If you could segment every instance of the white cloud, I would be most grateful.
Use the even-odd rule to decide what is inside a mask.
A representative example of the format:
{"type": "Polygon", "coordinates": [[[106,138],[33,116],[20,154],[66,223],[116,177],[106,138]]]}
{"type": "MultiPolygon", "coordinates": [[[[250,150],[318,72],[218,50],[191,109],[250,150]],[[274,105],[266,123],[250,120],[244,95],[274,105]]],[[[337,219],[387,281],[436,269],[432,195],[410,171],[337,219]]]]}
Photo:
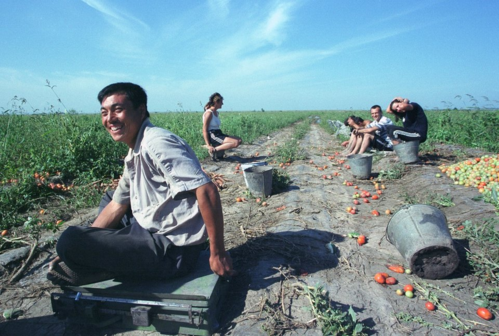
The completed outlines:
{"type": "Polygon", "coordinates": [[[286,24],[290,19],[290,17],[294,8],[294,3],[290,2],[281,2],[276,5],[271,11],[266,20],[257,31],[256,37],[267,41],[275,45],[280,45],[286,36],[285,27],[286,29],[286,24]]]}
{"type": "Polygon", "coordinates": [[[81,0],[86,4],[101,13],[108,22],[121,31],[130,34],[135,34],[137,25],[145,29],[150,30],[147,24],[131,15],[109,6],[104,2],[100,0],[81,0]]]}

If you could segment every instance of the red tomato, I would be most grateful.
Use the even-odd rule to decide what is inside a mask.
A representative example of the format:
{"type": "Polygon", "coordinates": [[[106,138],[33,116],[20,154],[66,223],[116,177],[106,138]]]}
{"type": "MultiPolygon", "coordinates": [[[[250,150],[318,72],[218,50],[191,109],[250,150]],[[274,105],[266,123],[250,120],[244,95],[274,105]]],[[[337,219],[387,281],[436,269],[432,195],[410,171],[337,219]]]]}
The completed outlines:
{"type": "Polygon", "coordinates": [[[374,278],[377,283],[384,284],[386,280],[386,279],[383,274],[379,273],[377,273],[374,278]]]}
{"type": "Polygon", "coordinates": [[[366,243],[366,239],[365,235],[360,235],[357,239],[358,244],[361,246],[365,244],[366,243]]]}
{"type": "Polygon", "coordinates": [[[409,292],[414,292],[414,289],[412,285],[409,284],[404,286],[404,291],[406,292],[411,291],[409,292]]]}
{"type": "Polygon", "coordinates": [[[477,315],[483,319],[488,320],[492,319],[493,315],[492,314],[488,309],[481,307],[477,309],[477,315]]]}
{"type": "Polygon", "coordinates": [[[429,311],[433,311],[435,310],[435,306],[431,301],[430,303],[429,301],[425,303],[426,310],[427,308],[429,311]]]}
{"type": "Polygon", "coordinates": [[[388,277],[387,279],[386,277],[385,283],[388,285],[393,285],[397,283],[397,280],[393,277],[388,277]]]}

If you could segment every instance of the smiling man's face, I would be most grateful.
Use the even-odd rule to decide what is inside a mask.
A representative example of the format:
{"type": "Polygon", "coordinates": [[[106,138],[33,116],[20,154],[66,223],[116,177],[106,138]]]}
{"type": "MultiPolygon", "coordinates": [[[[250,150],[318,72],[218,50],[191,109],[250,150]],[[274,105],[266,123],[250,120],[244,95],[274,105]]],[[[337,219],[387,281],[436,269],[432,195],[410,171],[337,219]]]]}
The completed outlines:
{"type": "Polygon", "coordinates": [[[113,139],[113,140],[125,143],[131,148],[134,148],[137,136],[145,116],[145,106],[142,105],[135,109],[132,103],[125,94],[116,93],[108,96],[103,99],[101,105],[101,117],[102,123],[113,139]]]}
{"type": "Polygon", "coordinates": [[[375,108],[370,110],[371,114],[371,115],[374,120],[379,122],[382,116],[382,113],[380,108],[375,108]]]}

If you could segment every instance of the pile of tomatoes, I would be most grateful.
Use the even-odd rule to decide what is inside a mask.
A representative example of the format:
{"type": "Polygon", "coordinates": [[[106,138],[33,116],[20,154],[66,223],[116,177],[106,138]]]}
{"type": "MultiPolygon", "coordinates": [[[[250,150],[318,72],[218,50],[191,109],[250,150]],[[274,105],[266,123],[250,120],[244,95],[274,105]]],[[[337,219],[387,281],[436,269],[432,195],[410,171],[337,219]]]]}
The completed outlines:
{"type": "Polygon", "coordinates": [[[499,190],[499,154],[495,156],[487,155],[463,161],[450,166],[442,165],[439,168],[441,172],[445,174],[453,180],[455,184],[467,187],[476,187],[480,193],[488,194],[495,190],[499,190]]]}

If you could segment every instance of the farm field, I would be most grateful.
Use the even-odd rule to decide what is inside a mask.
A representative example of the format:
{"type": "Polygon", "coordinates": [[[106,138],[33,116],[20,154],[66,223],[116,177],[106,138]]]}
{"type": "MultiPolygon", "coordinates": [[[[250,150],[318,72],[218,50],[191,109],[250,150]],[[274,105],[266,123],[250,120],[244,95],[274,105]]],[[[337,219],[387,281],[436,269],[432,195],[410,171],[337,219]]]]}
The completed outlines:
{"type": "MultiPolygon", "coordinates": [[[[394,153],[375,154],[373,165],[373,180],[356,180],[339,156],[341,141],[329,132],[326,119],[342,120],[352,112],[294,114],[291,118],[260,136],[255,133],[240,147],[227,153],[227,158],[218,162],[210,161],[195,140],[189,141],[202,160],[204,170],[212,175],[222,176],[225,181],[221,191],[226,228],[225,240],[239,274],[231,280],[220,321],[219,335],[293,335],[352,334],[354,329],[369,335],[493,335],[499,333],[499,268],[497,200],[492,192],[487,193],[448,178],[445,168],[478,158],[497,158],[497,112],[448,112],[430,115],[431,142],[420,147],[420,162],[408,165],[401,164],[394,153]],[[429,204],[443,210],[460,259],[458,269],[447,278],[436,280],[422,279],[413,274],[396,273],[386,268],[387,263],[408,266],[398,251],[386,238],[386,227],[395,212],[406,204],[429,204]],[[239,164],[266,161],[275,168],[274,179],[281,183],[263,205],[248,193],[239,164]],[[353,206],[353,195],[361,189],[379,195],[378,199],[359,204],[356,214],[347,213],[346,208],[353,206]],[[385,272],[397,279],[396,285],[381,285],[373,277],[380,272],[385,272]],[[476,315],[480,304],[487,306],[494,316],[489,322],[476,315]],[[398,296],[395,291],[409,284],[415,288],[414,297],[398,296]],[[353,232],[365,235],[368,241],[361,246],[348,234],[353,232]],[[463,127],[481,118],[481,130],[463,127]],[[430,311],[424,307],[428,300],[436,304],[436,311],[430,311]],[[377,194],[375,180],[382,193],[377,194]]],[[[104,147],[114,145],[105,135],[85,153],[94,159],[92,176],[88,171],[80,172],[89,177],[81,186],[92,185],[77,204],[68,201],[70,190],[45,190],[53,193],[45,202],[26,210],[40,219],[50,215],[41,232],[28,225],[28,234],[13,225],[2,227],[11,233],[2,240],[2,255],[17,248],[35,245],[14,244],[16,236],[30,242],[34,236],[40,243],[31,250],[37,252],[17,281],[10,281],[28,255],[2,266],[2,285],[0,297],[0,310],[17,309],[18,318],[0,317],[0,333],[22,335],[37,332],[42,335],[145,335],[151,332],[122,330],[111,327],[100,329],[71,325],[52,316],[49,293],[60,290],[45,280],[45,265],[54,255],[53,243],[66,225],[88,225],[97,213],[92,205],[105,188],[113,185],[124,148],[104,147]],[[107,161],[94,155],[103,149],[110,153],[107,161]],[[59,218],[64,218],[63,224],[56,224],[59,218]]],[[[60,165],[48,156],[29,167],[18,168],[4,163],[2,181],[20,178],[24,169],[27,174],[60,171],[65,186],[75,182],[81,165],[60,165]]],[[[78,126],[72,137],[74,145],[96,141],[99,132],[98,123],[91,127],[78,126]]],[[[251,114],[247,116],[234,114],[238,122],[225,122],[232,127],[255,124],[251,114]]],[[[72,156],[79,151],[73,150],[62,162],[86,159],[72,156]]],[[[199,128],[191,127],[192,138],[200,138],[199,128]]],[[[16,188],[16,182],[5,182],[3,188],[16,188]]],[[[61,136],[55,136],[50,148],[68,148],[54,145],[61,136]]],[[[240,134],[246,130],[228,129],[227,133],[240,134]]],[[[26,213],[19,212],[7,218],[22,218],[26,213]]],[[[19,158],[25,152],[17,148],[19,158]]],[[[184,120],[181,125],[193,122],[184,120]]]]}

